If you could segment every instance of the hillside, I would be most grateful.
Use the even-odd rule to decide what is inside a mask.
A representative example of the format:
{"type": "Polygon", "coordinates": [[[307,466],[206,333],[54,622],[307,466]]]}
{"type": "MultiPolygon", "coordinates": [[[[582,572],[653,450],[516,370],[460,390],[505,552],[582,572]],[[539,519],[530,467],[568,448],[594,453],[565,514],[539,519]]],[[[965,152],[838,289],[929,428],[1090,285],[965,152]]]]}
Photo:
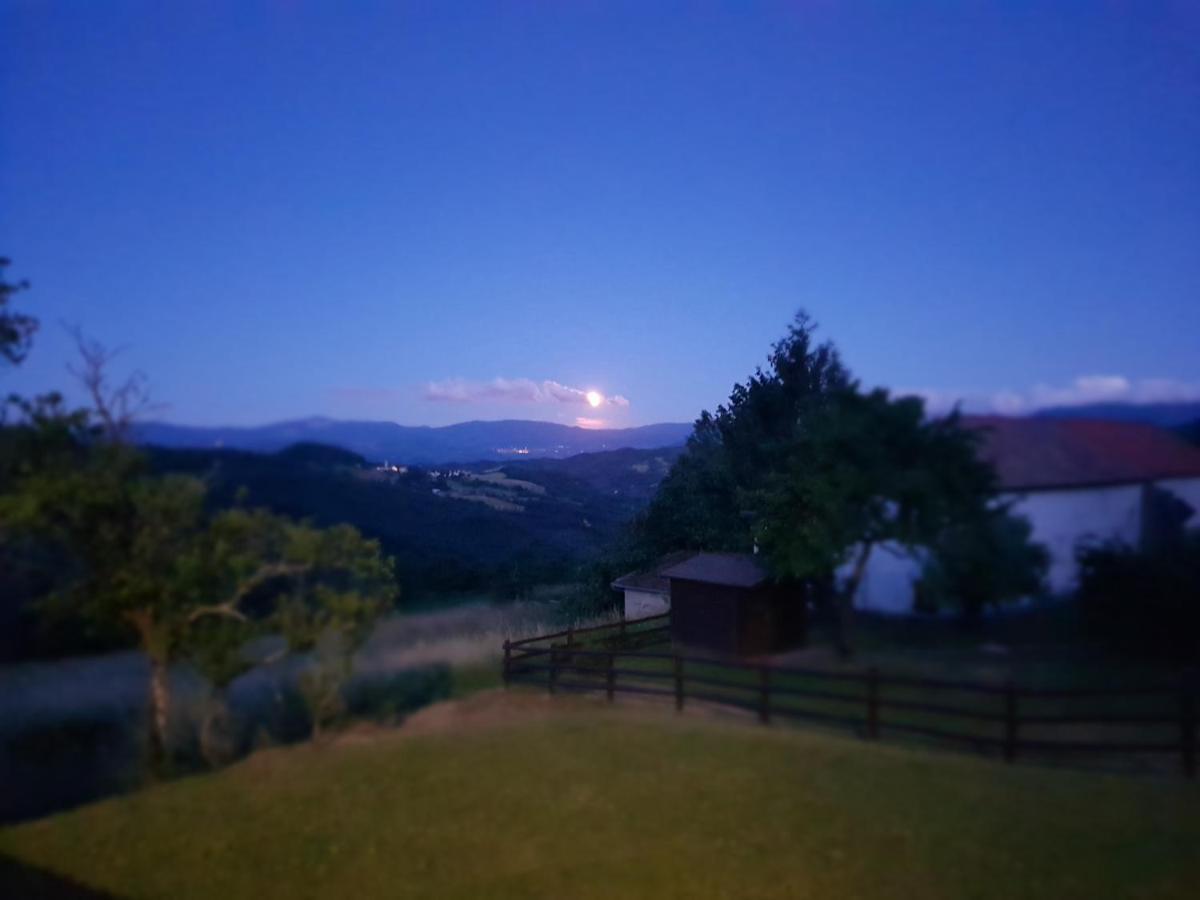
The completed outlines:
{"type": "Polygon", "coordinates": [[[346,449],[374,461],[427,465],[484,460],[508,460],[527,457],[565,458],[579,453],[604,451],[622,448],[647,449],[684,444],[691,431],[691,424],[665,423],[622,429],[586,429],[548,422],[519,420],[475,421],[441,427],[405,426],[393,422],[343,421],[318,417],[247,428],[193,427],[151,421],[138,426],[136,436],[139,443],[167,448],[226,449],[270,453],[300,442],[319,443],[346,449]]]}
{"type": "MultiPolygon", "coordinates": [[[[453,595],[486,593],[493,597],[519,596],[536,585],[574,581],[631,518],[647,504],[680,451],[679,447],[580,454],[563,460],[537,459],[385,472],[354,452],[318,444],[296,444],[272,454],[233,450],[148,448],[152,467],[159,472],[178,472],[205,478],[216,506],[242,502],[325,525],[348,522],[380,542],[384,551],[395,558],[404,604],[453,595]]],[[[48,626],[27,601],[45,587],[0,566],[0,660],[105,650],[112,644],[112,635],[84,633],[64,620],[48,626]]]]}
{"type": "Polygon", "coordinates": [[[246,503],[326,524],[349,522],[380,542],[397,560],[401,581],[407,594],[508,585],[515,578],[524,583],[569,578],[578,564],[592,558],[649,499],[679,452],[677,448],[614,451],[579,455],[565,460],[525,460],[500,466],[484,463],[428,469],[412,468],[403,473],[381,471],[360,456],[340,449],[307,443],[271,455],[232,450],[153,449],[152,458],[156,470],[188,473],[207,478],[216,504],[231,503],[241,493],[246,503]]]}
{"type": "Polygon", "coordinates": [[[1015,766],[783,729],[763,729],[652,710],[495,693],[478,696],[467,711],[431,709],[398,733],[350,736],[336,744],[264,751],[222,772],[179,780],[0,832],[0,877],[7,875],[15,897],[66,881],[123,897],[223,898],[280,897],[672,897],[1041,898],[1192,897],[1200,877],[1198,787],[1179,780],[1135,779],[1015,766]]]}

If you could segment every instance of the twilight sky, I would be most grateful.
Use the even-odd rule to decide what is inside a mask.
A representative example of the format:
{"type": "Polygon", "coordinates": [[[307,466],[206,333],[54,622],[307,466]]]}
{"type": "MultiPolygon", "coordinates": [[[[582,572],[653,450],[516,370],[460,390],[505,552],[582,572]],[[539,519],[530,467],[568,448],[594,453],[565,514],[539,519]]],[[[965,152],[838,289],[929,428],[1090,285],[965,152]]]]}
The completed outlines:
{"type": "Polygon", "coordinates": [[[243,425],[312,414],[438,424],[473,418],[533,418],[623,425],[694,418],[754,369],[800,305],[810,310],[860,379],[982,409],[1018,410],[1055,401],[1200,398],[1200,6],[1192,2],[732,3],[565,3],[55,2],[0,0],[0,250],[34,286],[21,305],[44,320],[35,353],[19,373],[0,374],[0,392],[64,387],[71,349],[61,321],[125,350],[123,362],[147,373],[170,421],[243,425]]]}

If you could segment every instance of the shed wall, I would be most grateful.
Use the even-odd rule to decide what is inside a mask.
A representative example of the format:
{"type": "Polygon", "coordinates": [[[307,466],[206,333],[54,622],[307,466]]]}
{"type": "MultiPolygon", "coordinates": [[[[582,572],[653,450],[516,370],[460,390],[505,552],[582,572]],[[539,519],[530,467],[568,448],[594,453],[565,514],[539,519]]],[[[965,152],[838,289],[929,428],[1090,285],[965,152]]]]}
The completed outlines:
{"type": "Polygon", "coordinates": [[[669,599],[666,595],[653,592],[641,591],[626,589],[624,593],[624,613],[626,618],[630,619],[658,615],[669,611],[670,607],[669,599]]]}
{"type": "Polygon", "coordinates": [[[723,586],[671,578],[672,615],[671,622],[671,634],[673,641],[686,647],[701,648],[728,654],[736,653],[740,622],[736,590],[723,586]]]}

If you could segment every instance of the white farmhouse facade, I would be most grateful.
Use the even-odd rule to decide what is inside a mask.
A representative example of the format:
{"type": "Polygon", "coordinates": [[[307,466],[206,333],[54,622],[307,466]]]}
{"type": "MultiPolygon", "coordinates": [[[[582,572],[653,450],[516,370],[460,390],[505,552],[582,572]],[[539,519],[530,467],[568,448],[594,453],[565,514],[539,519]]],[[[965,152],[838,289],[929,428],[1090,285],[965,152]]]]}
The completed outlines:
{"type": "MultiPolygon", "coordinates": [[[[1032,528],[1032,539],[1046,547],[1050,557],[1047,587],[1057,595],[1072,590],[1077,578],[1076,549],[1083,542],[1116,540],[1135,547],[1144,537],[1147,498],[1152,488],[1169,492],[1192,508],[1188,526],[1200,526],[1200,450],[1165,430],[1148,425],[1105,421],[966,417],[963,424],[983,431],[982,455],[996,467],[1001,500],[1012,501],[1012,511],[1027,518],[1032,528]]],[[[898,548],[884,546],[872,553],[855,601],[859,609],[896,614],[912,613],[915,585],[920,573],[920,561],[898,548]]]]}

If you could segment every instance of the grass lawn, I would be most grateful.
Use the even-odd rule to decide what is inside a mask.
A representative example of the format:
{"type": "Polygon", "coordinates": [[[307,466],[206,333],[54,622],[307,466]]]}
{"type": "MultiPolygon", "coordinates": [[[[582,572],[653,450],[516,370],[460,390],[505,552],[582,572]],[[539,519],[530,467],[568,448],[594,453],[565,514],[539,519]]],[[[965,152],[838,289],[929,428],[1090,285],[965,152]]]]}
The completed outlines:
{"type": "Polygon", "coordinates": [[[609,709],[587,699],[553,698],[519,692],[480,694],[448,709],[449,723],[433,708],[403,731],[263,752],[218,774],[189,778],[0,832],[0,854],[123,897],[638,897],[1014,898],[1194,897],[1200,875],[1200,786],[1175,779],[1133,778],[1016,766],[786,729],[768,729],[625,704],[609,709]]]}
{"type": "Polygon", "coordinates": [[[501,666],[499,654],[495,658],[483,661],[453,666],[451,672],[451,698],[460,699],[483,690],[497,688],[502,685],[501,666]]]}

